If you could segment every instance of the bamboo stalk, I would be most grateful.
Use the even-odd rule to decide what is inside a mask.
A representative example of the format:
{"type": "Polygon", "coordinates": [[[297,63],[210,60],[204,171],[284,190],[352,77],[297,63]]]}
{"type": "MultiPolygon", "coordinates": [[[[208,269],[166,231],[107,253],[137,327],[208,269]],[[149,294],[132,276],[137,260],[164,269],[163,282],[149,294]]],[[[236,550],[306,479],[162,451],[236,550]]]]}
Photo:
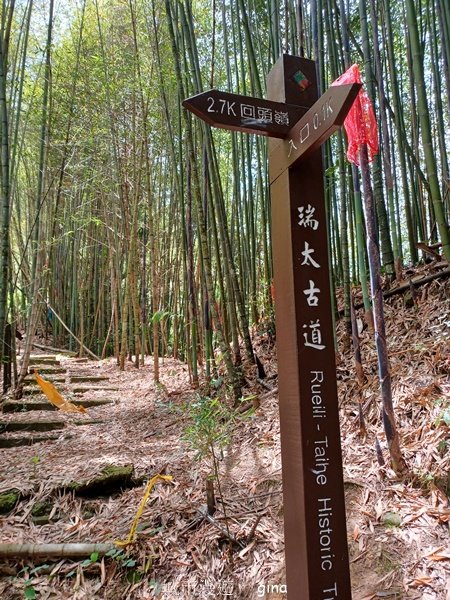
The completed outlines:
{"type": "Polygon", "coordinates": [[[44,556],[54,557],[79,558],[90,556],[93,552],[102,555],[117,548],[111,543],[89,543],[35,544],[20,544],[8,543],[6,544],[0,544],[0,557],[5,558],[18,558],[44,556]]]}
{"type": "Polygon", "coordinates": [[[406,474],[408,468],[401,451],[399,437],[392,400],[391,378],[386,336],[383,299],[380,275],[381,268],[376,233],[374,197],[370,179],[370,173],[368,159],[367,144],[362,144],[360,150],[360,162],[364,195],[364,200],[366,216],[367,240],[372,297],[374,309],[375,341],[377,353],[379,377],[381,390],[382,410],[383,423],[393,468],[397,474],[406,474]]]}

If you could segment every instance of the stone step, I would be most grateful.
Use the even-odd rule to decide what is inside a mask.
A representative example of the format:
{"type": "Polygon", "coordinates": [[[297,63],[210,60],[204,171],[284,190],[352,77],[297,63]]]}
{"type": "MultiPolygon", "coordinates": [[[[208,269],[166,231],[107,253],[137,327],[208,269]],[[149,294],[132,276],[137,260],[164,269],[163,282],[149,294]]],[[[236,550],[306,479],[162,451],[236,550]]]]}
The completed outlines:
{"type": "MultiPolygon", "coordinates": [[[[34,398],[30,398],[18,400],[8,400],[3,405],[3,412],[6,413],[28,411],[53,411],[57,410],[55,406],[48,401],[44,396],[34,398]]],[[[112,400],[99,398],[101,399],[80,400],[74,399],[70,399],[71,402],[77,406],[82,406],[86,408],[101,406],[112,403],[112,400]]]]}
{"type": "Polygon", "coordinates": [[[48,420],[36,420],[34,421],[0,421],[0,433],[6,433],[20,431],[24,431],[45,432],[62,429],[66,426],[66,421],[48,420]]]}
{"type": "MultiPolygon", "coordinates": [[[[0,437],[0,448],[14,448],[22,446],[28,446],[45,441],[56,440],[61,436],[61,433],[47,434],[41,434],[37,433],[39,434],[16,436],[0,437]]],[[[72,437],[70,434],[65,434],[64,439],[72,437]]]]}

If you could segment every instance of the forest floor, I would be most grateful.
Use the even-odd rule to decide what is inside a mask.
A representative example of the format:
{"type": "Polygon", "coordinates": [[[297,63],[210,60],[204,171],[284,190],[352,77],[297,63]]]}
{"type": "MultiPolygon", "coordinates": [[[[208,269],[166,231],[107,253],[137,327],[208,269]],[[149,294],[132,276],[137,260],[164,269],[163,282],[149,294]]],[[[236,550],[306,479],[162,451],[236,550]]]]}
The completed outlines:
{"type": "MultiPolygon", "coordinates": [[[[91,479],[107,465],[133,465],[136,477],[164,473],[172,475],[172,482],[156,482],[139,522],[136,541],[126,550],[104,558],[94,556],[86,561],[29,559],[4,561],[0,567],[0,597],[4,600],[24,598],[107,600],[159,598],[163,600],[283,598],[284,570],[280,448],[275,353],[267,335],[254,333],[257,351],[269,375],[272,392],[255,382],[247,392],[259,396],[260,406],[250,416],[235,419],[219,462],[222,503],[218,503],[213,523],[199,516],[205,504],[205,481],[212,468],[210,456],[198,460],[186,437],[192,437],[192,405],[199,397],[190,387],[187,366],[170,358],[161,362],[161,384],[154,385],[151,358],[138,370],[130,362],[122,373],[113,360],[75,364],[72,358],[61,362],[80,373],[107,376],[111,404],[89,408],[87,414],[33,412],[32,417],[63,420],[67,423],[56,438],[30,446],[0,449],[1,473],[0,492],[12,488],[20,489],[23,498],[12,511],[1,519],[0,542],[29,543],[109,542],[126,539],[144,493],[145,483],[104,498],[85,498],[61,491],[63,484],[91,479]],[[46,499],[51,501],[50,522],[35,525],[32,516],[33,506],[46,499]],[[237,542],[232,552],[224,530],[223,505],[228,513],[230,532],[237,542]],[[73,425],[74,420],[101,420],[87,425],[73,425]]],[[[403,451],[411,473],[405,480],[398,479],[388,466],[379,467],[374,442],[377,435],[386,460],[387,450],[380,419],[380,399],[374,340],[366,328],[362,333],[362,358],[367,380],[362,390],[368,436],[361,438],[357,418],[357,388],[351,351],[340,353],[337,370],[339,391],[349,545],[354,600],[386,599],[450,600],[450,280],[446,278],[417,289],[416,305],[406,308],[404,295],[393,296],[386,303],[387,327],[395,407],[403,451]]],[[[2,414],[2,422],[30,418],[31,412],[2,414]]],[[[342,347],[343,324],[338,324],[338,341],[342,347]]],[[[99,392],[86,391],[81,399],[93,398],[99,392]]]]}

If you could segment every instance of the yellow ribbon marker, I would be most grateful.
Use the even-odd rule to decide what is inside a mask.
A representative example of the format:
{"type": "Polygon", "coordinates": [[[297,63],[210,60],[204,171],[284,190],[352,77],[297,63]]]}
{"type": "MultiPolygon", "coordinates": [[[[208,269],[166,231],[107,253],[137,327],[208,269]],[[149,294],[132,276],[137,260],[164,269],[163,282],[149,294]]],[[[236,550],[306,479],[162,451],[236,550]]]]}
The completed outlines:
{"type": "Polygon", "coordinates": [[[67,400],[59,393],[54,385],[48,381],[44,379],[39,375],[37,370],[34,370],[34,376],[38,384],[50,402],[60,410],[70,412],[76,412],[87,413],[87,410],[82,406],[77,406],[67,400]]]}
{"type": "Polygon", "coordinates": [[[137,525],[141,517],[148,499],[151,491],[153,487],[157,480],[161,479],[167,481],[172,481],[173,477],[170,475],[162,475],[158,474],[151,478],[147,485],[147,487],[135,517],[131,526],[130,531],[126,540],[118,540],[114,541],[114,544],[121,547],[125,547],[131,544],[135,541],[137,525]]]}

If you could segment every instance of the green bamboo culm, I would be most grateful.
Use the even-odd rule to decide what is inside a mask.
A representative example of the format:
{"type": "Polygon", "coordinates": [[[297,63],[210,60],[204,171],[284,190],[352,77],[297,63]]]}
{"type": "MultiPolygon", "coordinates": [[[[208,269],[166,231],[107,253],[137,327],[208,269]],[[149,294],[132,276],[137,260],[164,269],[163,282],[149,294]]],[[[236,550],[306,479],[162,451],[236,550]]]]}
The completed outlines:
{"type": "Polygon", "coordinates": [[[7,313],[9,266],[9,229],[10,213],[9,158],[8,115],[7,109],[6,88],[6,58],[4,50],[4,15],[2,15],[2,22],[0,42],[0,124],[1,146],[0,161],[1,181],[0,192],[1,196],[0,201],[0,373],[2,368],[4,349],[4,336],[7,313]]]}
{"type": "Polygon", "coordinates": [[[443,253],[448,263],[450,261],[450,236],[441,195],[437,171],[437,165],[432,140],[432,133],[425,80],[423,57],[417,21],[417,16],[413,0],[406,0],[406,16],[412,55],[412,63],[417,100],[418,113],[427,175],[429,181],[431,200],[442,245],[443,253]]]}

